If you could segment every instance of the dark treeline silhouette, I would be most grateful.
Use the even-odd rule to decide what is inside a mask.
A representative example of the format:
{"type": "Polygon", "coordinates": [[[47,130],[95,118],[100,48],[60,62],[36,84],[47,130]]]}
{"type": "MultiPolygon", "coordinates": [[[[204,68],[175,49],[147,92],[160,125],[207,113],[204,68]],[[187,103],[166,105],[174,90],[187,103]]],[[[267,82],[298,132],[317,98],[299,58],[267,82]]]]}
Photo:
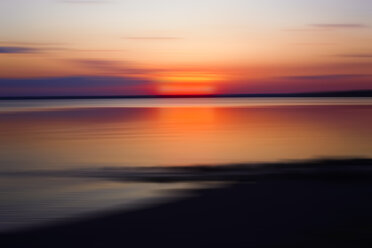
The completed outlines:
{"type": "Polygon", "coordinates": [[[205,95],[108,95],[102,96],[98,95],[86,96],[8,96],[10,97],[4,96],[0,97],[0,100],[35,100],[72,99],[131,99],[152,98],[156,99],[163,98],[265,98],[263,97],[271,98],[294,97],[372,97],[372,90],[356,90],[354,91],[323,92],[286,93],[254,94],[227,94],[205,95]]]}

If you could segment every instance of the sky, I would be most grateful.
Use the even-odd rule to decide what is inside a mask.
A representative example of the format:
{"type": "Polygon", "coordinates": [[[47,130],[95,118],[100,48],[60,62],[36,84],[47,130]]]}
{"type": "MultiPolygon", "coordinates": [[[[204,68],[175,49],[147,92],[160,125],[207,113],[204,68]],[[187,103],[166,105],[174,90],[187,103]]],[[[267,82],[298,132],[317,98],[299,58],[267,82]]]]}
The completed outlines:
{"type": "Polygon", "coordinates": [[[148,0],[0,0],[0,96],[115,95],[174,95],[207,94],[279,93],[357,90],[372,89],[372,0],[148,0]]]}

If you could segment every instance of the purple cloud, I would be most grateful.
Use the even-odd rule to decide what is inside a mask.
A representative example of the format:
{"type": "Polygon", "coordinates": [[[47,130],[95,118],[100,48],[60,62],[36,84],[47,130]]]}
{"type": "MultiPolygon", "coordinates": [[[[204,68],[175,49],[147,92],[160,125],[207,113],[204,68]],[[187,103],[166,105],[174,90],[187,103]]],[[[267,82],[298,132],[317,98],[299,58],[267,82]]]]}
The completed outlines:
{"type": "Polygon", "coordinates": [[[0,46],[0,54],[22,54],[35,53],[39,53],[40,51],[40,49],[30,47],[26,47],[8,46],[0,46]]]}
{"type": "Polygon", "coordinates": [[[21,46],[19,47],[28,46],[26,47],[33,46],[61,46],[68,45],[68,43],[63,43],[41,42],[28,42],[10,41],[0,41],[0,45],[9,46],[21,46]]]}
{"type": "Polygon", "coordinates": [[[40,78],[10,79],[0,79],[0,96],[43,96],[47,95],[52,96],[91,95],[120,95],[147,94],[153,83],[148,80],[142,79],[124,77],[102,76],[76,76],[74,77],[40,78]]]}
{"type": "Polygon", "coordinates": [[[332,74],[330,75],[312,75],[296,76],[292,76],[282,77],[279,79],[294,80],[339,80],[356,79],[367,78],[372,76],[372,75],[368,74],[332,74]]]}

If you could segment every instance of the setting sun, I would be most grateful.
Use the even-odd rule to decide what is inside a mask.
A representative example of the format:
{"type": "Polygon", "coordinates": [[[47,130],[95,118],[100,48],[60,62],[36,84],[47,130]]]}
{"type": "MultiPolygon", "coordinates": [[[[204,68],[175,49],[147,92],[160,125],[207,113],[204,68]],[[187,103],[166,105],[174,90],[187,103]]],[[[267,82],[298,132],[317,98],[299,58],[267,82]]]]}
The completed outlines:
{"type": "Polygon", "coordinates": [[[164,75],[158,76],[158,81],[157,79],[158,84],[157,89],[158,94],[163,95],[208,95],[216,93],[216,82],[222,79],[216,75],[212,74],[190,73],[186,74],[178,74],[164,75]]]}

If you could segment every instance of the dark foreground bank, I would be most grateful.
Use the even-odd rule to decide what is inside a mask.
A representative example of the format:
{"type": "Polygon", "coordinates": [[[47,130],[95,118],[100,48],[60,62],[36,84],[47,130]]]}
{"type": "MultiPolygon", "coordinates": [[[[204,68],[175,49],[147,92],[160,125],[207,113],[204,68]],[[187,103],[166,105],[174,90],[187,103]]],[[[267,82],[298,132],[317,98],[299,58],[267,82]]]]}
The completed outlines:
{"type": "Polygon", "coordinates": [[[269,166],[265,169],[256,169],[261,173],[255,173],[255,169],[247,169],[251,172],[241,177],[225,168],[216,170],[204,168],[198,169],[204,175],[213,174],[213,180],[223,179],[222,174],[236,182],[224,188],[198,190],[192,196],[173,202],[145,209],[128,212],[113,212],[94,217],[28,230],[0,234],[0,247],[204,247],[354,247],[372,247],[372,160],[347,160],[284,166],[279,166],[277,172],[274,166],[269,166]],[[266,169],[270,173],[263,173],[266,169]]]}

